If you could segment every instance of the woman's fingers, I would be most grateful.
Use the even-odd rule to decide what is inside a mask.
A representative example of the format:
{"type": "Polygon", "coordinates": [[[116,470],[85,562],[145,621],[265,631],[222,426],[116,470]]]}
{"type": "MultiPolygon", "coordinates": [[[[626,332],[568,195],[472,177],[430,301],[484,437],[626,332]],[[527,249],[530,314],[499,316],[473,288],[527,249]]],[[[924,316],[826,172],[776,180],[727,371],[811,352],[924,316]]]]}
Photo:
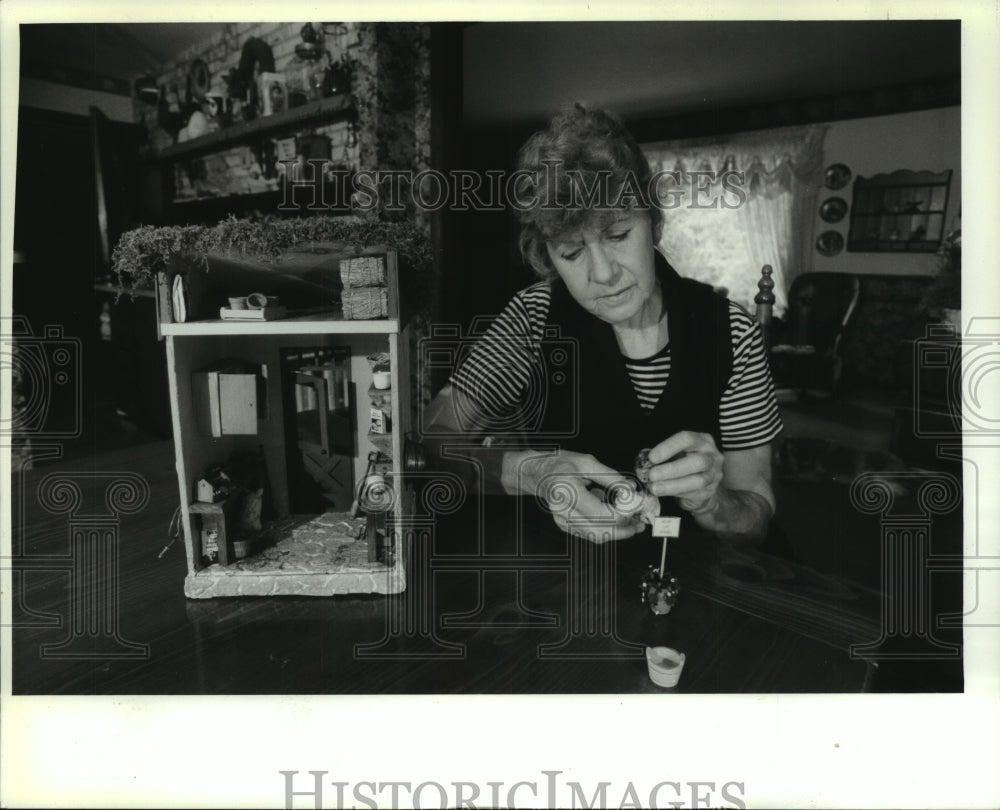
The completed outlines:
{"type": "Polygon", "coordinates": [[[714,489],[722,479],[721,472],[717,474],[709,472],[705,472],[653,483],[649,487],[651,492],[660,497],[666,497],[671,496],[680,497],[714,489]]]}
{"type": "Polygon", "coordinates": [[[592,455],[580,455],[576,460],[582,473],[595,476],[591,479],[597,483],[609,480],[618,480],[622,478],[621,473],[613,468],[602,463],[592,455]]]}
{"type": "Polygon", "coordinates": [[[554,521],[559,528],[572,536],[598,544],[626,539],[636,534],[642,527],[634,521],[618,524],[602,521],[594,521],[582,516],[573,517],[568,520],[562,517],[554,515],[554,521]]]}
{"type": "Polygon", "coordinates": [[[649,490],[659,497],[673,496],[678,498],[682,507],[691,511],[699,511],[716,502],[718,488],[723,478],[723,457],[711,435],[687,431],[683,431],[666,439],[650,451],[650,457],[655,463],[649,474],[649,490]]]}
{"type": "MultiPolygon", "coordinates": [[[[716,465],[715,453],[693,451],[678,459],[656,465],[649,472],[649,480],[651,484],[664,481],[692,476],[711,471],[716,465]]],[[[721,462],[721,453],[717,460],[721,462]]]]}
{"type": "Polygon", "coordinates": [[[668,461],[681,453],[702,448],[707,444],[715,448],[714,440],[710,435],[691,431],[681,431],[674,434],[653,447],[649,452],[649,460],[654,465],[658,465],[668,461]]]}
{"type": "Polygon", "coordinates": [[[557,474],[546,478],[542,483],[542,488],[540,494],[550,511],[565,517],[581,511],[588,514],[598,514],[603,503],[586,488],[587,479],[577,475],[557,474]]]}
{"type": "Polygon", "coordinates": [[[591,454],[565,453],[553,459],[539,482],[538,494],[548,507],[557,526],[572,535],[595,542],[624,539],[637,533],[644,527],[634,514],[621,514],[607,501],[608,497],[619,497],[625,492],[636,494],[636,485],[618,471],[600,462],[591,454]],[[587,488],[594,485],[600,488],[594,492],[587,488]]]}
{"type": "Polygon", "coordinates": [[[592,510],[557,504],[550,504],[554,522],[563,531],[575,537],[598,543],[625,539],[637,533],[644,526],[633,516],[624,518],[616,514],[604,502],[596,501],[598,507],[592,510]]]}

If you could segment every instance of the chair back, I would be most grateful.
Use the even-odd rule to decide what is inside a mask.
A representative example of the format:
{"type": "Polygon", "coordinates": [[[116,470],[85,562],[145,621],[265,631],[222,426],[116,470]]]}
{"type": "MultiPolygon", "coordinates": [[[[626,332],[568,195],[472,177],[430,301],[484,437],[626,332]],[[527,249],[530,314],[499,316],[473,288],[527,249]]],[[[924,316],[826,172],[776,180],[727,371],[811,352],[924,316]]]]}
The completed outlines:
{"type": "Polygon", "coordinates": [[[827,272],[807,272],[795,277],[788,294],[787,326],[784,343],[799,346],[808,345],[814,347],[818,354],[838,351],[841,338],[856,309],[860,293],[860,283],[856,274],[827,272]]]}
{"type": "Polygon", "coordinates": [[[773,271],[771,265],[766,264],[762,267],[761,276],[757,284],[759,290],[754,299],[756,307],[755,312],[755,317],[760,326],[765,345],[769,347],[771,340],[771,329],[775,297],[773,293],[774,282],[771,276],[773,271]]]}

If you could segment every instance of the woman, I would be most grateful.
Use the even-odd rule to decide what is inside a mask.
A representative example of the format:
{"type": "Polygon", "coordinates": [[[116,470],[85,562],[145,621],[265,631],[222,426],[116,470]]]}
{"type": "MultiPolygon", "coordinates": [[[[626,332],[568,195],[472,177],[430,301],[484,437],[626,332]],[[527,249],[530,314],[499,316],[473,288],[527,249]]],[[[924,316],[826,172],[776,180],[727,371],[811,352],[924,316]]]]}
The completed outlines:
{"type": "MultiPolygon", "coordinates": [[[[749,314],[702,284],[679,277],[657,250],[664,215],[650,194],[650,166],[617,115],[576,106],[529,139],[518,156],[518,170],[527,179],[517,198],[521,252],[543,280],[518,293],[458,368],[429,409],[428,439],[441,458],[467,456],[485,476],[485,485],[512,494],[536,495],[546,499],[561,529],[594,540],[626,538],[645,528],[637,513],[611,508],[605,493],[633,485],[637,454],[649,448],[648,492],[671,499],[700,526],[731,538],[762,538],[774,509],[770,469],[770,442],[782,430],[759,331],[749,314]],[[546,345],[560,345],[575,361],[568,386],[546,366],[546,345]],[[446,451],[448,433],[487,437],[483,450],[446,451]],[[520,428],[520,441],[509,440],[514,428],[520,428]],[[499,432],[506,437],[501,443],[489,439],[499,432]]],[[[670,503],[661,503],[666,515],[677,512],[670,503]]]]}

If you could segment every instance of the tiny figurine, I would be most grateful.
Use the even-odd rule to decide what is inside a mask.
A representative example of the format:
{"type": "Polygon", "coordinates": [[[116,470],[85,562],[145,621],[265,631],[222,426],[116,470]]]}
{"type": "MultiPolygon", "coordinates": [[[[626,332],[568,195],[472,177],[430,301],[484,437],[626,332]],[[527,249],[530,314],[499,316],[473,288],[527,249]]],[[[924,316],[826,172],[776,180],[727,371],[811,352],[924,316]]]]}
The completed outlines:
{"type": "Polygon", "coordinates": [[[213,526],[204,532],[204,556],[213,561],[218,560],[218,539],[219,535],[218,528],[213,526]]]}
{"type": "Polygon", "coordinates": [[[198,480],[196,487],[196,500],[205,503],[215,503],[226,499],[235,491],[236,486],[224,469],[220,465],[214,464],[207,468],[204,478],[198,480]]]}
{"type": "Polygon", "coordinates": [[[678,579],[668,573],[664,574],[658,569],[651,565],[648,571],[643,576],[641,586],[641,601],[649,606],[650,610],[656,615],[664,615],[670,612],[676,601],[680,590],[678,579]]]}
{"type": "Polygon", "coordinates": [[[644,484],[649,484],[649,471],[653,465],[649,458],[650,449],[647,448],[640,451],[635,460],[635,469],[636,475],[639,481],[644,484]]]}
{"type": "Polygon", "coordinates": [[[654,615],[664,615],[670,612],[675,603],[680,590],[678,579],[665,571],[668,537],[678,537],[677,527],[663,527],[655,524],[677,520],[670,518],[659,518],[654,522],[653,535],[662,537],[661,557],[659,567],[655,569],[651,564],[648,571],[643,575],[641,583],[641,601],[649,606],[654,615]],[[665,534],[657,535],[658,530],[665,529],[665,534]]]}

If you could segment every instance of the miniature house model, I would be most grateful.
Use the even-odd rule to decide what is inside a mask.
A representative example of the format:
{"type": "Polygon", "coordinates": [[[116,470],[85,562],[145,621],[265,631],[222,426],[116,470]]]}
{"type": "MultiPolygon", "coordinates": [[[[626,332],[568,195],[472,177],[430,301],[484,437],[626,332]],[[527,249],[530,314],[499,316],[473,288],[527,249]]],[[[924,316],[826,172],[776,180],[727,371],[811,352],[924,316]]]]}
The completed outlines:
{"type": "Polygon", "coordinates": [[[334,246],[298,248],[278,272],[259,268],[213,273],[175,263],[157,279],[160,330],[166,342],[182,529],[187,555],[186,596],[193,598],[245,595],[328,595],[342,593],[398,593],[406,587],[399,524],[406,502],[401,477],[404,432],[408,421],[406,344],[400,326],[396,253],[376,248],[346,256],[334,246]],[[310,298],[314,306],[293,308],[297,296],[310,298]]]}

